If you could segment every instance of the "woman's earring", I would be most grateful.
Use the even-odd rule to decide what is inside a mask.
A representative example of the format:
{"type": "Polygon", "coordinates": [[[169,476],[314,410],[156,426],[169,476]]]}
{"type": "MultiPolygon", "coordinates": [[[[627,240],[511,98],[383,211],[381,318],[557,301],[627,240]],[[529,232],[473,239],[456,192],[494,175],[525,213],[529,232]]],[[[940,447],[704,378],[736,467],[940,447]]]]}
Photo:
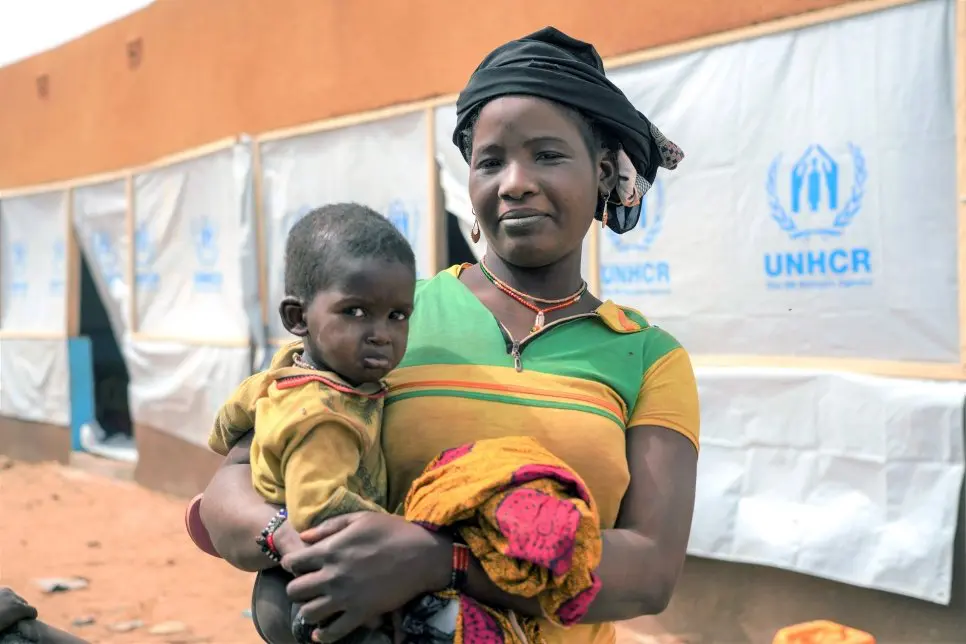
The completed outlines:
{"type": "Polygon", "coordinates": [[[480,239],[481,233],[478,221],[478,219],[474,219],[474,222],[471,231],[471,238],[474,243],[478,243],[480,239]]]}
{"type": "Polygon", "coordinates": [[[609,214],[607,206],[607,201],[606,197],[602,199],[602,208],[601,217],[602,229],[606,229],[609,214]]]}

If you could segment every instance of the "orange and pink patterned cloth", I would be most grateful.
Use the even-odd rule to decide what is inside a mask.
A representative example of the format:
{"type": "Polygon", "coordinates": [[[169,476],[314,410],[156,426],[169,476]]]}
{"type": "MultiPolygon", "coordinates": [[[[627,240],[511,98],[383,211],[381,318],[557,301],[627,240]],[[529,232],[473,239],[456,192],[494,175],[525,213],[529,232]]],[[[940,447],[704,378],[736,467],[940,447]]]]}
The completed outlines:
{"type": "MultiPolygon", "coordinates": [[[[505,592],[538,600],[546,620],[565,627],[579,623],[601,587],[595,571],[600,562],[602,549],[600,523],[596,505],[580,476],[531,438],[514,437],[478,441],[445,451],[437,457],[411,487],[404,504],[405,518],[434,531],[449,530],[468,546],[491,580],[505,592]]],[[[531,643],[544,641],[538,620],[482,605],[466,595],[448,591],[417,600],[404,613],[402,628],[404,641],[498,643],[531,643]]]]}

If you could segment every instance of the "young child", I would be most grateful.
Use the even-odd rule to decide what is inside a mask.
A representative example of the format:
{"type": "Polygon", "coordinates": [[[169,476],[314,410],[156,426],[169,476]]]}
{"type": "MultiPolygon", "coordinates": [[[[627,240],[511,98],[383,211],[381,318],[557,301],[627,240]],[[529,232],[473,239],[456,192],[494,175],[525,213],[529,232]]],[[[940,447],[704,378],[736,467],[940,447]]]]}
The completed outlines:
{"type": "MultiPolygon", "coordinates": [[[[300,532],[336,515],[360,511],[385,511],[387,482],[384,458],[380,446],[380,431],[386,386],[381,379],[399,364],[405,352],[415,287],[415,257],[407,241],[389,221],[371,209],[355,204],[335,204],[316,209],[297,222],[288,235],[285,254],[285,296],[278,308],[284,327],[301,340],[282,348],[274,357],[268,370],[247,378],[218,412],[209,440],[210,447],[223,456],[248,430],[256,429],[250,453],[254,487],[267,501],[284,506],[292,526],[300,532]]],[[[270,557],[278,558],[269,537],[285,517],[266,528],[263,548],[270,557]]]]}

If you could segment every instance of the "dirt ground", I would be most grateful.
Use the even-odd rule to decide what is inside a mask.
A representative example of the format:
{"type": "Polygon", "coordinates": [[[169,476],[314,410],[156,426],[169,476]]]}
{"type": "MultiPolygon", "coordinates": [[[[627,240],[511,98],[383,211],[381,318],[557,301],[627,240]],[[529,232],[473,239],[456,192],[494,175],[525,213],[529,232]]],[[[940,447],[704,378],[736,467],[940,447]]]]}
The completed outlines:
{"type": "Polygon", "coordinates": [[[160,495],[135,485],[52,464],[27,464],[0,459],[0,585],[9,586],[39,609],[41,619],[93,643],[248,644],[261,642],[247,614],[253,577],[195,549],[183,527],[185,500],[160,495]],[[45,594],[38,585],[37,579],[83,577],[89,584],[83,589],[45,594]],[[123,633],[115,631],[126,627],[134,629],[123,633]]]}

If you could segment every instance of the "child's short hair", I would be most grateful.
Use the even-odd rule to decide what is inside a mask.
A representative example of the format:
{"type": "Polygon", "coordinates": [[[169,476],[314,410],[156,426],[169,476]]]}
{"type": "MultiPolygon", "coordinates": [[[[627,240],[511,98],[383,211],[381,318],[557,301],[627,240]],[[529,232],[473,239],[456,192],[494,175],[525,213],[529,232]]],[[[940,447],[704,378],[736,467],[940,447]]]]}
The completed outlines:
{"type": "Polygon", "coordinates": [[[377,259],[400,262],[415,274],[415,257],[409,243],[390,221],[370,208],[356,203],[338,203],[320,207],[308,213],[293,226],[287,238],[285,254],[285,294],[309,302],[316,294],[329,288],[341,274],[340,264],[349,259],[377,259]]]}

